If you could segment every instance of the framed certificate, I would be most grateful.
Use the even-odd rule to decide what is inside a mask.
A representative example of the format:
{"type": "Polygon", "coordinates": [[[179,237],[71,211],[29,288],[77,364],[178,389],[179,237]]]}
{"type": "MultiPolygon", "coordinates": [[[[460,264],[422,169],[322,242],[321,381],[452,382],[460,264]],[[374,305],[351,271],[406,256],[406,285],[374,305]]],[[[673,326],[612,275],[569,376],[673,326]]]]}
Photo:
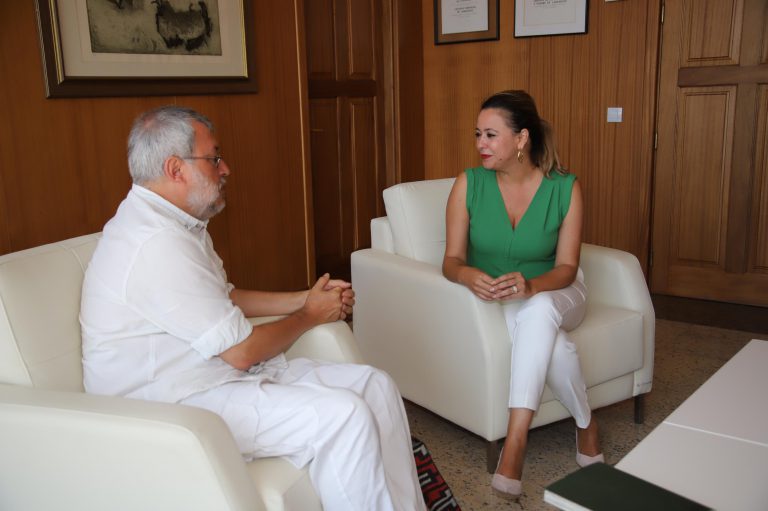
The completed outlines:
{"type": "Polygon", "coordinates": [[[527,37],[547,35],[578,34],[587,33],[587,22],[588,0],[515,0],[514,37],[527,37]]]}
{"type": "Polygon", "coordinates": [[[499,0],[434,0],[435,44],[444,44],[465,42],[499,40],[499,0]]]}

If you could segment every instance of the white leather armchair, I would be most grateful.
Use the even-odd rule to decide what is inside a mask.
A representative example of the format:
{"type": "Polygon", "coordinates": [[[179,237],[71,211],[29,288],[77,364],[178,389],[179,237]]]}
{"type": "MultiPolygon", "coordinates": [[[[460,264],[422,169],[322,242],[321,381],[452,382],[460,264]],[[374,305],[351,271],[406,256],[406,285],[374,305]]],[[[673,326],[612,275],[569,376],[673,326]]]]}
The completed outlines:
{"type": "MultiPolygon", "coordinates": [[[[306,470],[298,470],[285,460],[271,457],[245,464],[225,423],[214,413],[191,407],[82,393],[81,339],[78,319],[83,273],[98,240],[97,233],[0,257],[0,509],[155,510],[322,510],[320,502],[313,489],[306,470]]],[[[343,321],[318,327],[305,334],[287,354],[337,361],[358,362],[362,360],[350,330],[343,321]]]]}
{"type": "MultiPolygon", "coordinates": [[[[488,471],[494,471],[499,449],[498,441],[506,436],[511,346],[500,303],[481,301],[465,287],[448,281],[440,271],[445,248],[445,208],[453,178],[394,185],[383,192],[387,215],[371,222],[372,248],[354,252],[351,258],[352,280],[356,293],[354,333],[366,362],[387,371],[397,383],[403,397],[488,440],[488,471]]],[[[570,334],[578,348],[591,406],[596,409],[635,396],[635,421],[642,422],[641,396],[652,388],[655,316],[644,276],[636,258],[627,252],[583,243],[581,261],[588,291],[586,320],[570,334]]],[[[566,410],[546,387],[540,407],[534,418],[532,428],[570,417],[566,410]]]]}

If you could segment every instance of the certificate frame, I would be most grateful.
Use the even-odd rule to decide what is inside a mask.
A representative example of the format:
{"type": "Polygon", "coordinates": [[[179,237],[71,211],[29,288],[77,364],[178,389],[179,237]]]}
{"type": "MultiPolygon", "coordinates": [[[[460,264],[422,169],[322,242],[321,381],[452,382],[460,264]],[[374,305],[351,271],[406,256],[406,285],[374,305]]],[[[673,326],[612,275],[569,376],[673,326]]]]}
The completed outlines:
{"type": "MultiPolygon", "coordinates": [[[[213,21],[222,21],[228,30],[218,30],[222,34],[221,53],[216,55],[168,55],[144,53],[94,53],[89,45],[82,43],[90,39],[83,15],[84,0],[35,0],[46,98],[139,96],[162,95],[257,93],[257,88],[253,20],[253,0],[215,0],[221,17],[213,21]],[[72,72],[66,59],[86,72],[72,72]]],[[[114,1],[110,4],[121,5],[122,1],[114,1]]],[[[141,9],[148,9],[146,2],[141,9]]]]}
{"type": "Polygon", "coordinates": [[[588,10],[589,0],[515,0],[514,27],[514,37],[518,38],[542,36],[561,35],[586,34],[588,30],[588,10]]]}
{"type": "Polygon", "coordinates": [[[434,37],[436,45],[499,40],[499,0],[434,0],[434,37]],[[479,13],[475,15],[470,10],[468,15],[463,19],[454,17],[455,21],[450,29],[444,26],[443,21],[448,16],[455,14],[457,5],[457,4],[466,2],[465,10],[472,9],[479,13]],[[477,24],[485,25],[485,29],[478,29],[477,24]],[[485,13],[481,12],[485,8],[485,13]]]}

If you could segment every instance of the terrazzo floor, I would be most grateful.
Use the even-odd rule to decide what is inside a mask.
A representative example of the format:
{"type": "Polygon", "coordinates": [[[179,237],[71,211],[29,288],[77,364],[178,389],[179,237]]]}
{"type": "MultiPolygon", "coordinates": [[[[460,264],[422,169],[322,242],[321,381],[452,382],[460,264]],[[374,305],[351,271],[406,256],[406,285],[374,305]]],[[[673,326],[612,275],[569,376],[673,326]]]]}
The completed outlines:
{"type": "MultiPolygon", "coordinates": [[[[551,510],[555,508],[543,502],[543,491],[546,486],[578,468],[575,463],[574,424],[570,419],[535,429],[530,432],[523,481],[523,494],[518,502],[510,502],[491,493],[489,482],[491,476],[486,472],[484,440],[411,403],[406,403],[412,434],[422,440],[429,449],[441,473],[451,488],[463,511],[510,510],[551,510]]],[[[633,420],[633,404],[630,400],[597,410],[595,415],[599,422],[601,441],[607,464],[615,464],[721,366],[753,338],[767,338],[765,334],[760,334],[658,319],[656,326],[656,345],[653,390],[645,397],[645,423],[637,426],[633,420]]]]}

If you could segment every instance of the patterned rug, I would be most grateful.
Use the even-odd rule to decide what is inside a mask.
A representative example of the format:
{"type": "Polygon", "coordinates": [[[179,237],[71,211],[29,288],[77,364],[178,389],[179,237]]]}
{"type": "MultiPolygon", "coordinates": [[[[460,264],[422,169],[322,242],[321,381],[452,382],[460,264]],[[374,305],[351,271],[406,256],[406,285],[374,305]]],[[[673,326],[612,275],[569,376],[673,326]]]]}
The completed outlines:
{"type": "Polygon", "coordinates": [[[418,439],[412,437],[412,447],[415,459],[418,477],[426,506],[429,511],[460,511],[460,507],[454,497],[450,488],[443,478],[433,460],[425,444],[418,439]]]}

